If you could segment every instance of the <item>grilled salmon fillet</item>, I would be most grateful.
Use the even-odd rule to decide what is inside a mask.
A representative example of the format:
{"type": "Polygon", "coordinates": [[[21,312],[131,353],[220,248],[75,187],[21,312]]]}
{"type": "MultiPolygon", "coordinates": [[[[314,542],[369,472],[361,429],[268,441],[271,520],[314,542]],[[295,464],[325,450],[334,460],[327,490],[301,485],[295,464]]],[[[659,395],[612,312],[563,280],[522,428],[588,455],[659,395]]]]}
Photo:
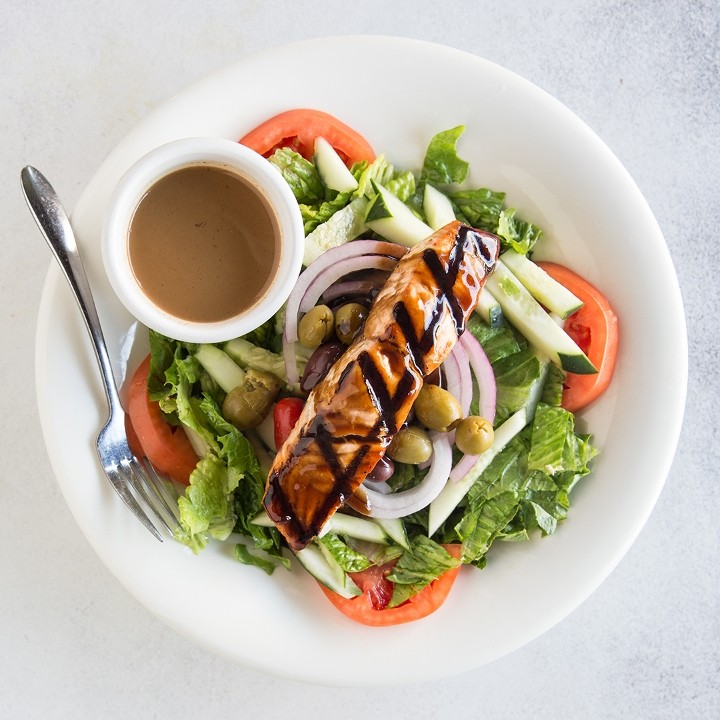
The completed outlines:
{"type": "Polygon", "coordinates": [[[448,356],[476,305],[487,276],[495,266],[500,246],[499,238],[455,221],[440,229],[401,258],[374,303],[362,331],[309,396],[297,424],[277,454],[267,480],[264,504],[270,517],[295,551],[303,548],[318,534],[329,517],[355,492],[371,472],[406,419],[424,381],[448,356]]]}

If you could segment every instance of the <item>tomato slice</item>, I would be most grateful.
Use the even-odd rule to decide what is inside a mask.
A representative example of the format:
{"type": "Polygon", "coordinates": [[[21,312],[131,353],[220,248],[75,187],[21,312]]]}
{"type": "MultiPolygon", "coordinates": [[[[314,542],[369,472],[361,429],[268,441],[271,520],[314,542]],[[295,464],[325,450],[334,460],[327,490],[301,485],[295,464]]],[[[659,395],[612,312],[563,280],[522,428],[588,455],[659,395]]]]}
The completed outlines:
{"type": "Polygon", "coordinates": [[[277,402],[273,411],[274,431],[274,435],[275,447],[279,450],[297,423],[304,406],[304,401],[298,398],[291,397],[284,398],[277,402]]]}
{"type": "Polygon", "coordinates": [[[142,452],[159,472],[182,484],[189,484],[189,477],[198,462],[198,458],[182,428],[170,426],[164,418],[158,403],[149,398],[147,380],[150,368],[149,355],[139,366],[133,376],[129,387],[128,406],[126,418],[126,427],[133,451],[138,454],[136,443],[140,445],[142,452]]]}
{"type": "Polygon", "coordinates": [[[371,162],[375,159],[375,154],[371,146],[363,136],[335,117],[322,111],[301,108],[283,112],[267,120],[241,138],[239,142],[267,158],[280,148],[289,147],[309,160],[313,157],[315,137],[321,136],[333,146],[348,167],[363,160],[371,162]]]}
{"type": "MultiPolygon", "coordinates": [[[[362,624],[372,626],[388,626],[415,621],[431,614],[443,604],[451,590],[461,566],[449,570],[403,604],[393,608],[386,607],[392,594],[392,583],[385,578],[393,564],[389,564],[380,568],[374,567],[360,573],[355,573],[351,576],[363,591],[362,595],[349,599],[341,596],[320,584],[321,589],[335,607],[350,619],[362,624]]],[[[443,546],[453,557],[460,558],[461,547],[458,543],[443,546]]]]}
{"type": "Polygon", "coordinates": [[[573,293],[585,304],[565,321],[565,330],[584,352],[598,370],[598,374],[584,375],[567,373],[563,393],[562,406],[571,412],[575,412],[585,407],[595,400],[607,389],[613,374],[616,361],[619,337],[618,320],[609,302],[600,291],[584,279],[562,265],[549,262],[537,262],[547,273],[573,293]]]}

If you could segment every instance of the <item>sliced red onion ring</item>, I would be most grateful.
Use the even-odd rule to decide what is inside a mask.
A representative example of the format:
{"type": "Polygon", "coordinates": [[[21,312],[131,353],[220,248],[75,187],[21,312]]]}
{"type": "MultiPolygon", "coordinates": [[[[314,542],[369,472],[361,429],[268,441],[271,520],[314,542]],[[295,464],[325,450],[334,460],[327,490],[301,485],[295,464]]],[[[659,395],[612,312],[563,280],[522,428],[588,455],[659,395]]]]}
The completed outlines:
{"type": "Polygon", "coordinates": [[[431,433],[433,448],[433,454],[430,469],[421,483],[411,489],[390,494],[370,488],[367,484],[363,485],[365,492],[369,516],[381,519],[394,519],[404,517],[420,510],[429,505],[437,496],[445,485],[452,466],[452,452],[450,443],[446,433],[431,433]]]}
{"type": "Polygon", "coordinates": [[[363,484],[366,491],[369,490],[385,495],[390,494],[392,491],[387,481],[371,481],[366,479],[363,484]]]}
{"type": "MultiPolygon", "coordinates": [[[[479,411],[481,416],[493,423],[495,418],[497,389],[493,370],[489,360],[482,347],[475,337],[466,331],[461,337],[459,343],[466,352],[466,359],[469,363],[477,381],[479,390],[479,411]]],[[[478,459],[478,455],[464,455],[453,468],[450,474],[450,480],[455,483],[465,476],[474,466],[478,459]]]]}
{"type": "Polygon", "coordinates": [[[460,403],[463,416],[468,415],[472,399],[473,389],[471,373],[467,355],[463,347],[460,343],[456,343],[452,351],[443,364],[443,368],[446,379],[448,391],[456,397],[460,403]]]}
{"type": "MultiPolygon", "coordinates": [[[[324,271],[346,259],[367,256],[374,256],[399,259],[406,253],[407,249],[394,243],[371,240],[357,240],[328,250],[320,256],[301,274],[292,291],[286,304],[286,309],[283,336],[283,352],[289,384],[295,384],[298,380],[298,373],[296,365],[293,343],[298,340],[298,326],[301,304],[309,288],[324,271]]],[[[374,267],[369,263],[365,263],[363,267],[374,267]]]]}
{"type": "Polygon", "coordinates": [[[446,388],[452,395],[458,399],[463,409],[463,414],[466,414],[461,397],[462,394],[460,378],[460,370],[458,364],[458,359],[455,351],[457,344],[453,347],[453,350],[443,363],[443,368],[445,376],[446,388]]]}
{"type": "Polygon", "coordinates": [[[376,292],[384,286],[388,276],[388,272],[377,270],[372,270],[367,273],[363,273],[362,277],[358,277],[333,284],[323,292],[322,299],[325,304],[331,304],[344,298],[363,297],[367,297],[376,292]]]}
{"type": "Polygon", "coordinates": [[[288,385],[294,387],[299,384],[299,372],[297,367],[297,363],[295,355],[295,341],[289,341],[283,334],[282,345],[282,349],[288,385]]]}
{"type": "Polygon", "coordinates": [[[288,337],[291,341],[297,339],[297,326],[300,304],[308,288],[321,273],[338,262],[347,258],[370,255],[381,255],[398,259],[406,253],[407,249],[396,244],[382,241],[368,240],[357,240],[352,242],[327,250],[305,269],[298,279],[287,301],[286,310],[285,329],[289,332],[288,337]]]}
{"type": "Polygon", "coordinates": [[[481,416],[494,423],[496,407],[496,397],[497,391],[494,372],[489,360],[478,340],[470,332],[464,332],[460,338],[460,342],[467,353],[468,359],[479,388],[479,411],[481,416]]]}
{"type": "MultiPolygon", "coordinates": [[[[460,344],[456,342],[450,354],[441,367],[445,378],[446,388],[460,403],[462,415],[467,416],[470,408],[473,392],[472,376],[466,353],[460,344]]],[[[455,438],[455,430],[448,432],[449,443],[453,446],[455,438]]]]}
{"type": "Polygon", "coordinates": [[[316,305],[322,294],[327,288],[345,275],[362,269],[377,269],[389,271],[393,269],[397,262],[397,258],[391,258],[381,255],[361,255],[363,256],[345,258],[337,261],[334,265],[323,270],[308,287],[299,305],[299,313],[305,313],[316,305]]]}
{"type": "Polygon", "coordinates": [[[449,477],[451,482],[456,483],[465,476],[473,468],[477,461],[479,456],[466,454],[462,457],[452,469],[449,477]]]}

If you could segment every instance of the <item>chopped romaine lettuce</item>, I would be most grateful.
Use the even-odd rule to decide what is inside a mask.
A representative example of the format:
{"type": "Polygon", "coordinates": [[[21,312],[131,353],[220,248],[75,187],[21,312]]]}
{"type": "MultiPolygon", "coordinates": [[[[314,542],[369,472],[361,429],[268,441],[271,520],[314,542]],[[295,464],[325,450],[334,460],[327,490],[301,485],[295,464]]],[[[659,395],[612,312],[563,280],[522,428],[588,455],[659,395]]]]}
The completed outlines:
{"type": "Polygon", "coordinates": [[[210,538],[225,539],[234,531],[252,538],[256,546],[272,554],[279,554],[280,540],[277,530],[253,525],[250,521],[262,508],[265,480],[255,453],[246,437],[222,416],[220,409],[223,393],[211,381],[186,344],[172,341],[156,333],[151,333],[151,374],[155,389],[150,396],[160,402],[161,409],[176,423],[189,428],[198,435],[207,447],[207,451],[190,477],[190,484],[178,501],[182,523],[177,538],[197,552],[205,546],[210,538]]]}
{"type": "Polygon", "coordinates": [[[190,484],[178,501],[181,527],[176,533],[176,538],[197,552],[206,546],[211,537],[220,540],[226,540],[232,531],[236,520],[233,508],[232,495],[238,480],[238,473],[232,473],[228,465],[213,453],[207,453],[190,476],[190,484]]]}
{"type": "Polygon", "coordinates": [[[515,251],[521,254],[528,254],[542,235],[542,230],[535,225],[522,220],[516,217],[516,212],[515,208],[508,208],[501,211],[496,232],[500,236],[503,241],[503,249],[508,246],[512,247],[515,251]]]}
{"type": "Polygon", "coordinates": [[[394,607],[403,603],[445,572],[459,565],[460,561],[451,555],[439,544],[427,537],[419,535],[412,539],[410,549],[405,551],[400,557],[396,565],[388,575],[388,579],[394,583],[393,593],[388,606],[394,607]]]}
{"type": "Polygon", "coordinates": [[[311,204],[325,201],[325,187],[315,166],[312,162],[306,160],[298,153],[288,148],[280,148],[268,159],[281,173],[294,195],[299,204],[311,204]]]}
{"type": "Polygon", "coordinates": [[[375,192],[373,188],[373,181],[378,184],[385,186],[392,181],[395,174],[395,170],[392,164],[386,159],[384,155],[379,155],[371,164],[359,164],[353,167],[353,174],[358,181],[358,187],[354,193],[356,197],[364,196],[370,200],[375,196],[375,192]]]}
{"type": "MultiPolygon", "coordinates": [[[[467,329],[480,341],[492,363],[497,383],[497,406],[496,425],[516,409],[534,401],[536,382],[545,374],[543,398],[551,400],[551,404],[542,401],[536,408],[533,423],[517,436],[490,464],[474,484],[458,508],[437,532],[444,542],[463,542],[462,561],[481,567],[485,566],[487,552],[495,540],[519,541],[528,539],[534,529],[550,535],[567,515],[569,489],[589,471],[588,464],[597,452],[587,436],[575,434],[573,415],[559,407],[564,373],[549,370],[547,362],[541,362],[524,339],[508,325],[492,328],[472,317],[467,329]]],[[[476,412],[477,404],[475,398],[470,412],[476,412]]]]}
{"type": "Polygon", "coordinates": [[[431,140],[426,151],[421,174],[421,181],[436,185],[460,184],[464,182],[468,174],[469,164],[458,156],[457,149],[457,142],[465,130],[465,126],[458,126],[451,129],[437,133],[431,140]]]}
{"type": "Polygon", "coordinates": [[[565,377],[565,372],[552,362],[548,366],[548,373],[545,382],[540,400],[547,405],[560,406],[562,401],[563,385],[565,377]]]}
{"type": "Polygon", "coordinates": [[[505,198],[505,193],[484,188],[455,191],[449,195],[455,209],[457,218],[476,228],[496,233],[505,198]]]}
{"type": "Polygon", "coordinates": [[[469,319],[466,326],[466,331],[470,332],[481,344],[490,362],[494,363],[509,355],[519,352],[522,348],[527,346],[527,342],[520,336],[507,324],[492,326],[484,322],[477,314],[473,314],[469,319]]]}
{"type": "MultiPolygon", "coordinates": [[[[277,566],[277,560],[287,560],[281,557],[271,560],[259,554],[252,552],[244,543],[236,543],[234,550],[235,559],[243,564],[257,567],[261,569],[269,575],[273,573],[277,566]]],[[[285,561],[286,566],[289,570],[289,561],[285,561]]]]}
{"type": "Polygon", "coordinates": [[[416,182],[414,174],[410,171],[397,174],[386,183],[385,187],[403,202],[405,202],[412,197],[416,190],[416,182]]]}
{"type": "Polygon", "coordinates": [[[327,533],[318,540],[332,556],[344,571],[350,573],[365,570],[373,564],[365,555],[346,544],[335,533],[327,533]]]}
{"type": "Polygon", "coordinates": [[[529,468],[551,474],[566,472],[586,474],[588,470],[588,463],[596,455],[596,451],[589,443],[588,438],[574,434],[574,415],[561,407],[553,407],[540,404],[536,412],[532,428],[532,444],[528,460],[529,468]]]}
{"type": "Polygon", "coordinates": [[[528,403],[536,382],[542,375],[544,367],[539,358],[531,348],[526,348],[513,354],[506,356],[494,363],[493,367],[495,375],[497,389],[496,406],[496,422],[503,420],[528,403]]]}

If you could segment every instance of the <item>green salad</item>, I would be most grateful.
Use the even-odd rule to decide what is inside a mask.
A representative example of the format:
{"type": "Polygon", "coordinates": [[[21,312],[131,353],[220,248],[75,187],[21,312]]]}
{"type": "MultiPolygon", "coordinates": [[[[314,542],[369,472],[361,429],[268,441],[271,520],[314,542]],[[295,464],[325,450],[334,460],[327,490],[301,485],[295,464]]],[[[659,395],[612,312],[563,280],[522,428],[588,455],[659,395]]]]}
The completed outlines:
{"type": "MultiPolygon", "coordinates": [[[[497,277],[464,331],[478,343],[491,367],[494,380],[494,439],[490,448],[468,461],[458,447],[450,442],[452,467],[467,470],[447,482],[429,503],[399,518],[377,520],[342,507],[317,539],[297,555],[302,565],[333,591],[350,598],[363,592],[353,579],[358,573],[390,563],[384,575],[393,585],[387,607],[401,606],[448,570],[462,564],[485,567],[495,542],[517,542],[554,533],[569,511],[571,490],[588,472],[596,451],[589,436],[576,431],[574,414],[562,408],[563,385],[568,368],[576,372],[586,357],[563,337],[555,342],[534,314],[542,305],[543,320],[562,334],[562,319],[541,300],[524,298],[534,290],[515,287],[521,266],[542,240],[542,230],[507,206],[504,192],[480,187],[467,187],[468,165],[456,148],[465,128],[456,127],[431,137],[419,171],[394,167],[384,156],[354,164],[347,170],[353,181],[338,191],[333,169],[325,170],[322,156],[308,160],[290,148],[279,148],[269,158],[293,191],[302,214],[306,236],[305,264],[310,270],[327,252],[336,252],[360,238],[412,244],[412,235],[450,218],[498,236],[510,278],[497,277]],[[448,553],[447,545],[459,546],[459,553],[448,553]]],[[[302,379],[315,350],[284,338],[287,317],[285,309],[246,336],[215,345],[198,345],[177,341],[150,331],[151,362],[148,383],[150,399],[157,401],[168,424],[183,427],[198,455],[198,463],[178,500],[181,526],[176,539],[198,553],[211,542],[233,542],[236,560],[268,572],[294,567],[293,554],[265,513],[263,503],[267,474],[275,453],[273,409],[280,400],[308,396],[302,379]],[[253,372],[276,378],[274,399],[255,428],[240,430],[223,412],[227,396],[253,372]],[[292,356],[293,371],[288,373],[288,356],[292,356]]],[[[399,493],[419,486],[430,471],[432,461],[411,463],[394,460],[392,474],[383,480],[386,493],[399,493]]],[[[480,416],[483,410],[478,375],[463,375],[471,393],[467,415],[480,416]]]]}

